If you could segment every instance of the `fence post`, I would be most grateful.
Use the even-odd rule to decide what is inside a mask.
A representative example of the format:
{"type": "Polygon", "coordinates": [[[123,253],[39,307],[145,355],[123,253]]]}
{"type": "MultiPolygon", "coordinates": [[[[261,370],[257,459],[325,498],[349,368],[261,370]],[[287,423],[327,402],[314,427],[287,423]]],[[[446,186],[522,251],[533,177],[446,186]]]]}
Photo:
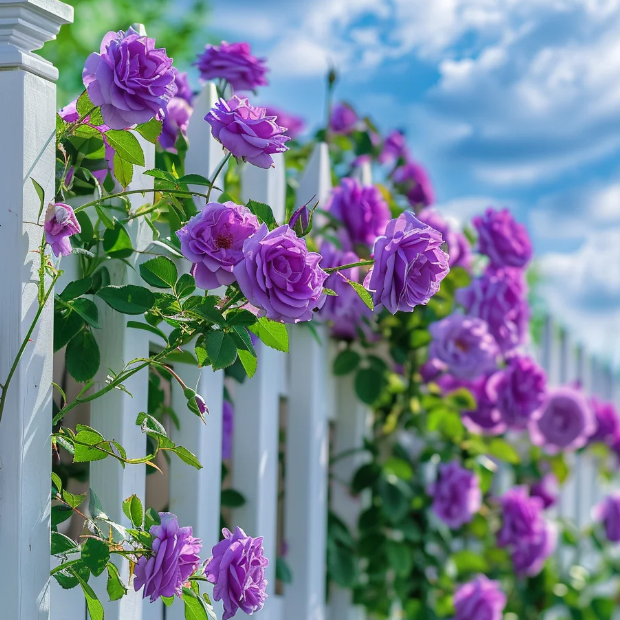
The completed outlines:
{"type": "MultiPolygon", "coordinates": [[[[46,201],[53,201],[55,189],[55,129],[57,68],[32,52],[56,37],[62,25],[72,22],[73,8],[56,0],[44,2],[0,0],[0,142],[3,146],[0,169],[0,183],[3,193],[3,205],[0,211],[0,244],[3,249],[3,268],[0,272],[0,341],[3,347],[0,362],[0,381],[4,382],[37,311],[38,271],[42,227],[36,225],[40,203],[31,180],[35,179],[44,188],[46,201]]],[[[53,301],[43,311],[38,327],[32,335],[8,390],[0,432],[0,548],[6,560],[0,569],[0,596],[3,618],[37,620],[49,619],[50,459],[53,301]]]]}

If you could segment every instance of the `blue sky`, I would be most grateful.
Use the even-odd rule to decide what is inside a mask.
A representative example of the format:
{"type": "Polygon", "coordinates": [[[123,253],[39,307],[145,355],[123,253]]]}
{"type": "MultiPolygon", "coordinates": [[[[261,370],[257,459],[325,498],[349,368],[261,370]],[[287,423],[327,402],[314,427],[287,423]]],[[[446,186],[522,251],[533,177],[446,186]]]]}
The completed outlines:
{"type": "Polygon", "coordinates": [[[412,153],[428,167],[437,192],[439,209],[462,221],[489,205],[508,206],[530,229],[545,279],[543,292],[553,313],[595,350],[620,364],[620,0],[212,0],[211,35],[231,41],[248,40],[256,54],[269,58],[270,86],[261,93],[261,100],[303,115],[312,125],[320,122],[324,104],[324,72],[331,61],[342,76],[336,94],[372,116],[382,129],[405,128],[412,153]]]}

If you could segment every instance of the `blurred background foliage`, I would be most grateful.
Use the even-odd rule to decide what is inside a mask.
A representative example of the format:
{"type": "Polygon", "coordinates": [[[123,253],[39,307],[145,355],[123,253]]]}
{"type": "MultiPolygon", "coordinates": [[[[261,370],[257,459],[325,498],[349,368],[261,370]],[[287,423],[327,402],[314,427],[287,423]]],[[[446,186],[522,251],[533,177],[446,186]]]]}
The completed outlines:
{"type": "Polygon", "coordinates": [[[209,41],[206,28],[209,21],[209,8],[206,0],[184,0],[181,7],[177,0],[64,0],[75,9],[74,23],[61,29],[57,39],[45,45],[39,54],[59,68],[58,96],[59,108],[71,101],[83,90],[81,74],[85,60],[90,53],[99,50],[101,40],[108,31],[126,30],[131,24],[138,22],[146,25],[149,36],[154,37],[159,47],[165,47],[177,66],[182,68],[191,64],[197,52],[209,41]]]}

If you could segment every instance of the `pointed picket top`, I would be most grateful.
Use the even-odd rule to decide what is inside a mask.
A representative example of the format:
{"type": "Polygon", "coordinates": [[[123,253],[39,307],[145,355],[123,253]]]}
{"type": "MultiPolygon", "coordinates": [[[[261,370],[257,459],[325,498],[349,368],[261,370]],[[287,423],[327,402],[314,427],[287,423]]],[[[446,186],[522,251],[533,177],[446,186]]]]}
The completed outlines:
{"type": "Polygon", "coordinates": [[[319,143],[316,146],[299,183],[299,187],[297,191],[296,207],[300,207],[309,202],[318,200],[320,204],[319,206],[323,206],[330,193],[332,186],[330,161],[328,145],[325,143],[319,143]]]}
{"type": "Polygon", "coordinates": [[[351,176],[356,179],[364,186],[369,186],[373,184],[372,177],[372,167],[370,161],[362,161],[364,162],[357,166],[356,167],[351,176]]]}
{"type": "MultiPolygon", "coordinates": [[[[210,179],[225,155],[223,148],[212,136],[211,127],[204,119],[218,101],[217,91],[214,83],[206,82],[199,95],[195,98],[193,112],[188,124],[187,135],[189,146],[186,156],[185,165],[185,174],[199,174],[210,179]]],[[[221,193],[214,189],[211,195],[214,200],[221,193]]],[[[204,192],[205,188],[191,187],[196,191],[204,192]]]]}
{"type": "Polygon", "coordinates": [[[279,223],[284,223],[286,212],[286,185],[284,156],[280,154],[273,154],[274,166],[268,169],[263,169],[248,163],[243,166],[241,173],[241,186],[242,198],[245,203],[250,199],[267,204],[271,207],[275,217],[279,223]]]}

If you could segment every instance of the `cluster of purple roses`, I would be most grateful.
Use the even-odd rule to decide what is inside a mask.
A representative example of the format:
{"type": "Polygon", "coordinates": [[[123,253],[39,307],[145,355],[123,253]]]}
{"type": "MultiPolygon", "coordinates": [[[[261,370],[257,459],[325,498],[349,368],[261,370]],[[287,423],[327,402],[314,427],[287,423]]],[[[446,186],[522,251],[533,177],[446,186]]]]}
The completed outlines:
{"type": "Polygon", "coordinates": [[[199,555],[203,541],[192,536],[192,527],[180,527],[176,516],[170,513],[160,513],[161,524],[150,527],[150,533],[153,538],[151,552],[140,556],[135,566],[134,591],[143,590],[143,598],[149,598],[153,602],[161,597],[179,596],[192,575],[198,572],[203,573],[208,581],[214,584],[214,599],[223,602],[224,611],[223,620],[234,617],[239,609],[248,614],[262,609],[266,596],[266,582],[264,573],[269,561],[263,556],[262,538],[248,537],[243,530],[237,527],[234,533],[223,529],[224,539],[213,547],[212,556],[204,565],[203,571],[199,555]]]}

